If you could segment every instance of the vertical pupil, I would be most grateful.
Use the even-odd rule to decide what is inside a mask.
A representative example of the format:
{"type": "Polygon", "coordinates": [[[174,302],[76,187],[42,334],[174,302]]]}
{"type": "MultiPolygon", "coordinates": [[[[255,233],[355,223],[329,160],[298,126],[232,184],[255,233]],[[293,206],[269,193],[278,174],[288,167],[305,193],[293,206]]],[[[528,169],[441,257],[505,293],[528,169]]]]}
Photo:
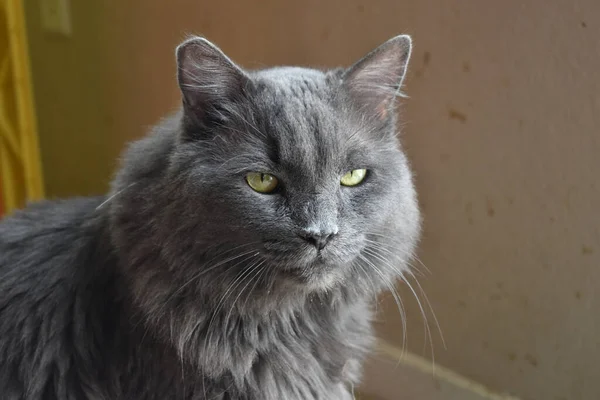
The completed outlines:
{"type": "Polygon", "coordinates": [[[262,173],[260,174],[261,182],[263,182],[266,180],[264,179],[265,177],[264,173],[262,173]]]}

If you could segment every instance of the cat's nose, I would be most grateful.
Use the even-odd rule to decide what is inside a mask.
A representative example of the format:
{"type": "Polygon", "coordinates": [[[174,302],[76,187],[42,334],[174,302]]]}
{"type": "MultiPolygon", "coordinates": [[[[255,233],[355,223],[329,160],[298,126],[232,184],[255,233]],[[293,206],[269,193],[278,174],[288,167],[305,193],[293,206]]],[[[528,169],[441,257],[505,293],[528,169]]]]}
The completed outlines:
{"type": "Polygon", "coordinates": [[[318,231],[308,230],[303,230],[299,232],[299,236],[305,240],[309,243],[313,245],[319,250],[323,250],[326,246],[337,233],[337,230],[318,231]]]}

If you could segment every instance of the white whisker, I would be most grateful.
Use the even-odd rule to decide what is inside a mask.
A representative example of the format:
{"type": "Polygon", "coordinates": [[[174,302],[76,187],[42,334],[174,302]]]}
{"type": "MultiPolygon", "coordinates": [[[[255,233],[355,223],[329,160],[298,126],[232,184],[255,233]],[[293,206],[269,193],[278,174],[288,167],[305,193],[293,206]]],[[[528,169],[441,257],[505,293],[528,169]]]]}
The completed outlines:
{"type": "Polygon", "coordinates": [[[423,296],[433,317],[437,327],[444,349],[447,349],[446,344],[443,333],[435,312],[431,304],[427,295],[422,286],[415,275],[410,272],[409,273],[415,281],[419,288],[421,293],[423,296]]]}
{"type": "MultiPolygon", "coordinates": [[[[226,300],[230,293],[232,293],[243,281],[245,277],[251,273],[256,265],[261,263],[261,260],[256,261],[249,267],[245,268],[234,280],[229,287],[222,296],[217,306],[213,312],[213,314],[209,322],[206,332],[208,336],[205,341],[204,352],[206,354],[209,342],[212,340],[212,336],[213,332],[211,330],[212,325],[217,317],[226,300]]],[[[197,325],[192,329],[195,330],[197,325]]]]}
{"type": "Polygon", "coordinates": [[[137,182],[133,182],[122,189],[113,194],[104,201],[99,205],[95,208],[96,211],[100,209],[105,205],[111,201],[116,197],[126,190],[138,183],[137,182]]]}
{"type": "Polygon", "coordinates": [[[367,249],[365,249],[365,253],[366,252],[376,258],[394,271],[398,273],[401,279],[406,283],[413,294],[417,302],[423,318],[424,326],[425,330],[426,338],[428,338],[431,346],[432,360],[435,366],[434,348],[432,335],[428,320],[427,315],[423,306],[416,292],[412,286],[407,280],[402,272],[392,265],[385,259],[378,254],[371,251],[371,252],[367,249]]]}
{"type": "Polygon", "coordinates": [[[407,322],[405,309],[402,301],[400,296],[397,292],[394,285],[379,269],[375,264],[363,255],[359,253],[359,258],[366,262],[368,266],[372,268],[381,278],[383,283],[388,289],[391,293],[396,303],[401,319],[403,334],[403,341],[402,354],[404,354],[407,344],[408,339],[407,336],[407,322]]]}
{"type": "Polygon", "coordinates": [[[416,291],[414,289],[408,280],[403,276],[401,278],[406,284],[410,290],[413,294],[416,300],[424,320],[424,324],[426,331],[427,336],[429,340],[431,347],[431,353],[434,372],[435,370],[435,354],[434,349],[433,340],[427,317],[424,309],[416,291]]]}
{"type": "Polygon", "coordinates": [[[243,293],[244,291],[249,285],[257,276],[261,271],[260,267],[266,262],[266,260],[262,260],[262,261],[253,267],[251,272],[247,275],[248,279],[246,284],[241,289],[236,297],[233,301],[231,305],[230,309],[225,319],[225,321],[229,321],[229,319],[232,313],[235,306],[235,304],[240,297],[243,293]]]}
{"type": "Polygon", "coordinates": [[[253,279],[255,279],[255,282],[253,286],[249,290],[243,305],[241,309],[245,309],[246,306],[249,299],[249,298],[256,287],[258,283],[263,277],[268,269],[266,266],[263,266],[258,273],[253,279]]]}
{"type": "Polygon", "coordinates": [[[204,269],[205,266],[213,260],[220,256],[222,256],[235,250],[245,247],[255,243],[247,243],[247,244],[235,247],[235,248],[222,253],[218,256],[212,257],[214,258],[203,265],[199,272],[189,279],[186,283],[182,285],[167,298],[164,302],[163,307],[173,298],[178,294],[182,292],[185,288],[205,274],[223,265],[240,258],[249,255],[249,257],[244,258],[237,263],[233,265],[234,267],[260,254],[258,251],[254,250],[247,251],[228,258],[224,260],[222,260],[208,268],[204,269]]]}
{"type": "MultiPolygon", "coordinates": [[[[414,259],[425,269],[428,274],[431,274],[431,272],[427,266],[422,262],[416,254],[407,251],[398,247],[391,246],[390,244],[386,243],[379,243],[378,241],[379,244],[388,246],[391,250],[399,251],[404,254],[414,259]]],[[[382,238],[390,240],[392,239],[390,236],[381,234],[380,233],[370,232],[365,233],[368,235],[378,236],[382,238]]]]}

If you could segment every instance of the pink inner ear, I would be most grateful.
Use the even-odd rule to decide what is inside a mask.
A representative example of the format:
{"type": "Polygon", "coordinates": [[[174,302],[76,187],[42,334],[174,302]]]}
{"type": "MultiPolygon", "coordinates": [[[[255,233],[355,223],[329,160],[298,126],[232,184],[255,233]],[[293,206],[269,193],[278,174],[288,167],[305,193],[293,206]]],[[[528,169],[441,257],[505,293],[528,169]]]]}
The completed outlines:
{"type": "Polygon", "coordinates": [[[372,115],[379,119],[385,119],[389,117],[390,111],[394,104],[395,97],[399,94],[399,89],[404,78],[408,61],[410,57],[411,45],[410,39],[400,36],[390,40],[363,58],[350,69],[347,76],[346,84],[354,100],[364,110],[369,110],[372,115]]]}
{"type": "Polygon", "coordinates": [[[380,104],[376,109],[377,113],[377,117],[382,120],[386,119],[388,115],[389,104],[389,100],[385,100],[380,103],[380,104]]]}

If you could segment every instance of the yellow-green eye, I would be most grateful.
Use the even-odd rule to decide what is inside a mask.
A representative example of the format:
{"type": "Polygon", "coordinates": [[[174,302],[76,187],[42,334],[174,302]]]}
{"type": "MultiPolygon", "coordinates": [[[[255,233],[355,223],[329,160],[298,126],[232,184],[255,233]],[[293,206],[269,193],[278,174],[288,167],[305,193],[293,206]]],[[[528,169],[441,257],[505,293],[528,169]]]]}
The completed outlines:
{"type": "Polygon", "coordinates": [[[266,194],[273,192],[277,188],[278,184],[278,179],[274,176],[269,174],[257,172],[251,172],[246,175],[246,180],[248,184],[251,188],[257,192],[266,194]]]}
{"type": "Polygon", "coordinates": [[[357,169],[347,172],[341,179],[341,184],[345,186],[355,186],[361,183],[364,179],[366,177],[367,171],[366,169],[357,169]]]}

